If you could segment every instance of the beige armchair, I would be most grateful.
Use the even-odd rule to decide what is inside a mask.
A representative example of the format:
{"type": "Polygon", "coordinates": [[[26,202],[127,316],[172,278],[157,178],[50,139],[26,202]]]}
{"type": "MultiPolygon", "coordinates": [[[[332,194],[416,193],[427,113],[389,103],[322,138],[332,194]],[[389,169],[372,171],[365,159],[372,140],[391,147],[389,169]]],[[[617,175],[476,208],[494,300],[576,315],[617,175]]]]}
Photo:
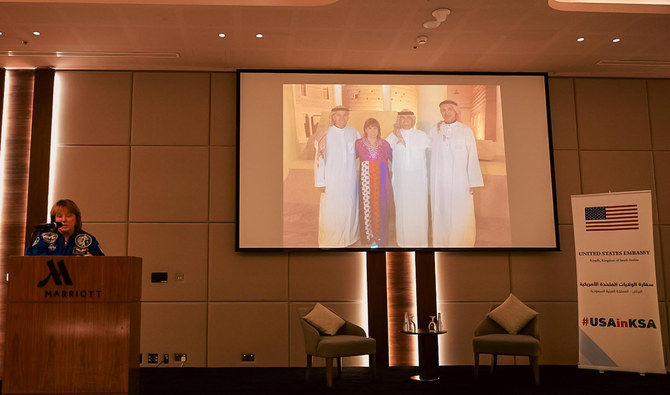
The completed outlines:
{"type": "Polygon", "coordinates": [[[332,387],[332,377],[333,359],[337,360],[338,378],[342,373],[341,358],[350,356],[369,355],[372,376],[374,377],[376,368],[375,364],[376,344],[375,339],[367,337],[365,331],[360,327],[352,323],[345,320],[344,325],[333,335],[322,334],[317,328],[308,322],[303,318],[310,312],[310,308],[299,308],[298,311],[304,337],[305,349],[307,357],[307,361],[306,380],[310,376],[312,365],[312,360],[313,356],[325,358],[326,364],[326,377],[328,387],[332,387]]]}
{"type": "Polygon", "coordinates": [[[510,334],[493,320],[487,316],[476,327],[473,340],[474,362],[475,376],[477,376],[479,368],[479,355],[483,353],[492,354],[491,373],[494,369],[497,362],[497,355],[517,355],[528,356],[533,372],[535,383],[539,385],[539,364],[538,359],[541,352],[539,327],[538,322],[539,316],[536,316],[531,320],[516,334],[510,334]]]}

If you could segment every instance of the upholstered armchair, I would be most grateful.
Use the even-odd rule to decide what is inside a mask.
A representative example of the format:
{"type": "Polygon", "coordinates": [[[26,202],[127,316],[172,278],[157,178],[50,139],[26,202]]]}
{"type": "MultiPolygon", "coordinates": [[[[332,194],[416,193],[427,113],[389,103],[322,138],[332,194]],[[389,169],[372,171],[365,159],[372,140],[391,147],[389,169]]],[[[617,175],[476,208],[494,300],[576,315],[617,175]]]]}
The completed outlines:
{"type": "Polygon", "coordinates": [[[307,359],[306,379],[310,377],[313,356],[325,358],[326,364],[326,378],[328,387],[332,387],[333,376],[332,372],[334,359],[337,363],[338,377],[342,374],[341,358],[350,356],[369,355],[372,376],[375,377],[375,367],[376,343],[375,339],[367,337],[365,331],[360,327],[343,319],[328,309],[318,303],[313,310],[321,309],[322,313],[331,313],[341,320],[341,326],[335,330],[336,325],[329,328],[332,334],[325,333],[324,326],[309,308],[299,308],[298,312],[302,328],[307,359]]]}
{"type": "MultiPolygon", "coordinates": [[[[539,385],[539,363],[538,359],[541,352],[539,326],[538,321],[540,317],[536,314],[526,323],[520,323],[520,329],[510,332],[493,319],[490,312],[477,326],[474,333],[473,343],[475,376],[477,376],[479,368],[479,357],[481,353],[492,354],[491,372],[493,372],[497,362],[497,355],[504,355],[528,356],[534,377],[535,383],[539,385]]],[[[496,306],[492,306],[491,313],[495,310],[496,306]]]]}

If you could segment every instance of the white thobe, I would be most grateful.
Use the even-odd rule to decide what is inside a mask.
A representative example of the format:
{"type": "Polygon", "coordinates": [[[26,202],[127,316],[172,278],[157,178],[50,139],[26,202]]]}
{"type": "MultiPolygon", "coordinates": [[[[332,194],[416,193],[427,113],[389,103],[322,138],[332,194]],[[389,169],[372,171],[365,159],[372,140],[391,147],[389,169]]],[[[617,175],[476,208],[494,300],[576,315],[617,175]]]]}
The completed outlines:
{"type": "Polygon", "coordinates": [[[358,239],[359,226],[358,203],[358,188],[356,164],[355,142],[360,136],[357,130],[348,126],[342,129],[331,125],[326,132],[325,158],[318,158],[318,146],[315,171],[315,187],[326,187],[320,198],[319,225],[319,233],[318,237],[319,247],[329,248],[338,247],[345,247],[355,243],[358,239]]]}
{"type": "Polygon", "coordinates": [[[394,134],[390,134],[386,139],[392,147],[393,154],[392,167],[392,180],[396,218],[396,239],[399,247],[428,247],[428,184],[426,150],[430,148],[430,139],[425,132],[415,129],[400,130],[406,145],[398,144],[398,139],[394,134]]]}
{"type": "Polygon", "coordinates": [[[483,180],[479,164],[474,135],[469,127],[459,122],[448,124],[442,124],[438,130],[437,125],[430,130],[431,145],[430,186],[432,221],[432,237],[433,247],[471,247],[475,245],[476,235],[475,217],[473,196],[470,188],[483,186],[483,180]]]}

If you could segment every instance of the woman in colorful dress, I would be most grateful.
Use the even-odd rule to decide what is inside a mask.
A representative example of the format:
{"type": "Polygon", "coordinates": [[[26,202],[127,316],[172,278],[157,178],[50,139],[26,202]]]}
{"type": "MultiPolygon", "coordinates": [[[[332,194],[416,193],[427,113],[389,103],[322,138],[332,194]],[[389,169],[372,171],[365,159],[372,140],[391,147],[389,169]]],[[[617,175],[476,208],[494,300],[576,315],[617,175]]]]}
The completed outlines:
{"type": "Polygon", "coordinates": [[[389,143],[381,137],[381,129],[380,124],[375,118],[370,118],[365,122],[363,130],[364,137],[357,140],[355,144],[357,158],[360,162],[360,219],[362,231],[360,240],[362,244],[373,248],[390,245],[389,232],[391,223],[390,218],[393,211],[393,195],[388,163],[392,158],[392,151],[389,143]]]}

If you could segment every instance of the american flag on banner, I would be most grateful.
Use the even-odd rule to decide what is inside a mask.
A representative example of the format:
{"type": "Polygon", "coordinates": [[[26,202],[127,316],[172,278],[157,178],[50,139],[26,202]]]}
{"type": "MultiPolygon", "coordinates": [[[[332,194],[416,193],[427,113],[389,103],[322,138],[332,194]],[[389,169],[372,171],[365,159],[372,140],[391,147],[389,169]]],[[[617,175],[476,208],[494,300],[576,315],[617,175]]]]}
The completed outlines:
{"type": "Polygon", "coordinates": [[[629,205],[604,206],[594,207],[585,207],[586,231],[605,231],[628,230],[634,230],[639,229],[638,207],[636,203],[629,205]]]}

